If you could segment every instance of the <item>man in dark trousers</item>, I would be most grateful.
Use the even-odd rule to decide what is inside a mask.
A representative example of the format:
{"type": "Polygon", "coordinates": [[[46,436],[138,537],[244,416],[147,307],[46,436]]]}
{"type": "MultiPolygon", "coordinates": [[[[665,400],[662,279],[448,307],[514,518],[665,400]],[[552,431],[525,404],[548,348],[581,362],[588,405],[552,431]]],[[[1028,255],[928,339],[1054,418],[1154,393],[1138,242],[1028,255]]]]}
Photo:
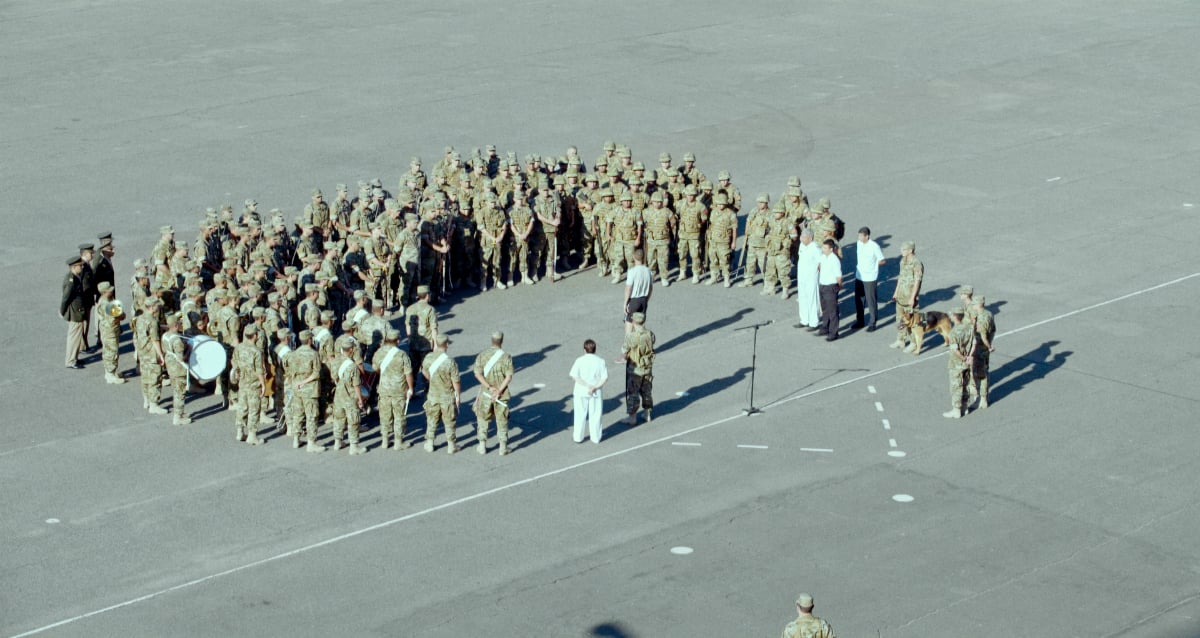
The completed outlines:
{"type": "Polygon", "coordinates": [[[834,240],[826,238],[821,247],[822,254],[819,261],[818,273],[819,296],[821,308],[820,328],[815,334],[825,336],[827,341],[835,341],[838,337],[839,316],[838,311],[838,295],[843,282],[841,264],[836,252],[837,247],[834,240]]]}
{"type": "Polygon", "coordinates": [[[81,369],[78,358],[83,346],[84,326],[88,305],[85,297],[86,293],[82,277],[83,267],[83,260],[78,254],[66,261],[69,271],[63,280],[62,293],[62,300],[60,306],[60,316],[68,322],[65,362],[66,367],[70,369],[81,369]]]}

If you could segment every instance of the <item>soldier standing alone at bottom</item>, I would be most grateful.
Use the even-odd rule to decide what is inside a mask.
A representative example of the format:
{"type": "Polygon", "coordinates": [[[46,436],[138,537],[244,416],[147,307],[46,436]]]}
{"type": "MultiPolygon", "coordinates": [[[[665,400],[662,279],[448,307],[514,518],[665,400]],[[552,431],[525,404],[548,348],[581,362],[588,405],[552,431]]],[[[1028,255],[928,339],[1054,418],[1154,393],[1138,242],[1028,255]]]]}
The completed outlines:
{"type": "Polygon", "coordinates": [[[626,335],[622,350],[622,357],[616,361],[626,363],[626,404],[628,416],[625,422],[630,425],[637,425],[637,414],[640,408],[644,408],[646,424],[651,422],[651,410],[653,406],[652,391],[655,334],[644,327],[645,315],[639,311],[632,314],[633,329],[626,335]]]}
{"type": "Polygon", "coordinates": [[[947,418],[960,419],[968,408],[966,398],[972,361],[975,355],[976,346],[974,325],[963,321],[964,311],[963,307],[955,307],[950,313],[954,326],[948,339],[950,350],[948,361],[951,409],[942,415],[947,418]]]}
{"type": "Polygon", "coordinates": [[[458,368],[452,357],[448,355],[449,338],[445,335],[436,335],[436,348],[431,355],[425,358],[421,370],[428,383],[428,392],[424,406],[427,421],[424,448],[427,452],[434,452],[437,426],[439,421],[444,425],[447,441],[447,453],[454,454],[458,449],[456,443],[456,424],[460,401],[461,388],[458,368]]]}
{"type": "Polygon", "coordinates": [[[509,406],[510,396],[509,389],[514,373],[513,358],[502,349],[504,334],[497,331],[491,335],[491,346],[480,353],[474,362],[474,374],[481,387],[474,406],[477,422],[478,453],[486,454],[489,425],[490,419],[495,418],[500,446],[500,455],[509,454],[508,439],[509,406]]]}
{"type": "Polygon", "coordinates": [[[782,634],[782,638],[836,638],[835,634],[828,622],[812,614],[814,603],[812,596],[808,594],[802,593],[796,599],[796,605],[798,617],[787,625],[782,634]]]}

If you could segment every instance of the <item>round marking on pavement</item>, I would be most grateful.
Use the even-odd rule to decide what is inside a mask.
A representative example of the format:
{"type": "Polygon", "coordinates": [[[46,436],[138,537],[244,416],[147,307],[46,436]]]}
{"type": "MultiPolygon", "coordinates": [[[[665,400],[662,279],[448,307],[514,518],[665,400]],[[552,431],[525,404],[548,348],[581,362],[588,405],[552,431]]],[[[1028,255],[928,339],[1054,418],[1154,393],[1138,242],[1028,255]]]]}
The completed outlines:
{"type": "Polygon", "coordinates": [[[906,452],[898,450],[892,450],[888,452],[889,456],[896,458],[902,458],[906,456],[906,452]]]}
{"type": "Polygon", "coordinates": [[[61,522],[60,519],[56,518],[49,518],[44,521],[48,524],[57,524],[61,522]]]}
{"type": "Polygon", "coordinates": [[[685,546],[678,546],[670,548],[670,552],[673,554],[678,555],[688,555],[693,553],[693,548],[685,546]]]}
{"type": "Polygon", "coordinates": [[[536,389],[542,389],[546,387],[546,383],[534,383],[532,387],[536,389]]]}
{"type": "Polygon", "coordinates": [[[896,494],[891,498],[895,501],[899,503],[908,503],[913,502],[914,498],[913,496],[906,494],[896,494]]]}

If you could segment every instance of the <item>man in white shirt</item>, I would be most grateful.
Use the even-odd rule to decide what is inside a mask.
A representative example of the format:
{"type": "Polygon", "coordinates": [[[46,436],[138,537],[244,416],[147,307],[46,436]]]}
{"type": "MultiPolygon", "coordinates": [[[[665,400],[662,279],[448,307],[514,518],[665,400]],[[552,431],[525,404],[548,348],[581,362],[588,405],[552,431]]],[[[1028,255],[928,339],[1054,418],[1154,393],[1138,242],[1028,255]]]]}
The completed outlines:
{"type": "Polygon", "coordinates": [[[575,382],[573,394],[574,400],[574,419],[573,440],[577,443],[582,443],[584,436],[585,421],[589,425],[590,440],[594,443],[599,443],[602,437],[601,415],[603,406],[601,389],[608,377],[606,364],[603,358],[595,354],[596,344],[593,340],[587,339],[583,346],[585,353],[576,359],[570,371],[570,376],[575,382]]]}
{"type": "Polygon", "coordinates": [[[876,328],[878,311],[877,304],[877,283],[880,267],[886,262],[879,246],[874,240],[870,239],[871,232],[869,227],[864,226],[858,230],[856,278],[854,295],[856,314],[856,321],[853,327],[858,330],[865,325],[864,318],[864,306],[869,310],[871,319],[867,332],[873,332],[876,328]]]}
{"type": "Polygon", "coordinates": [[[799,245],[797,251],[797,288],[799,312],[799,323],[794,326],[814,331],[818,329],[819,305],[818,278],[818,268],[822,254],[820,246],[813,241],[814,237],[812,231],[807,228],[801,232],[799,245]]]}
{"type": "Polygon", "coordinates": [[[644,251],[639,247],[633,251],[634,266],[627,272],[623,307],[625,326],[625,330],[627,334],[633,329],[632,316],[635,312],[647,313],[648,301],[652,293],[652,287],[653,275],[650,269],[644,265],[644,251]]]}
{"type": "Polygon", "coordinates": [[[838,296],[842,282],[842,269],[840,261],[836,254],[837,245],[833,239],[826,239],[821,246],[822,255],[818,265],[818,274],[819,294],[821,305],[821,315],[820,328],[815,334],[826,337],[826,341],[835,341],[838,337],[839,316],[838,305],[838,296]]]}

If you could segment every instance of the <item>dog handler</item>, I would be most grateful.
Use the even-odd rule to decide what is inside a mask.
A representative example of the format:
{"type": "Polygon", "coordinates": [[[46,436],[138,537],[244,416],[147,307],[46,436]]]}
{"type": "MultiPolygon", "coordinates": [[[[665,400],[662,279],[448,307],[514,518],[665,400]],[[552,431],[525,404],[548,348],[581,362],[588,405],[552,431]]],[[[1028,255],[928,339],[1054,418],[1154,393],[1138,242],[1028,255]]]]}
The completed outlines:
{"type": "Polygon", "coordinates": [[[918,310],[918,300],[924,271],[922,262],[915,256],[915,242],[907,241],[901,245],[901,257],[895,293],[892,298],[895,304],[896,312],[897,338],[889,347],[894,348],[904,348],[904,352],[912,352],[917,348],[909,327],[911,316],[918,310]]]}

